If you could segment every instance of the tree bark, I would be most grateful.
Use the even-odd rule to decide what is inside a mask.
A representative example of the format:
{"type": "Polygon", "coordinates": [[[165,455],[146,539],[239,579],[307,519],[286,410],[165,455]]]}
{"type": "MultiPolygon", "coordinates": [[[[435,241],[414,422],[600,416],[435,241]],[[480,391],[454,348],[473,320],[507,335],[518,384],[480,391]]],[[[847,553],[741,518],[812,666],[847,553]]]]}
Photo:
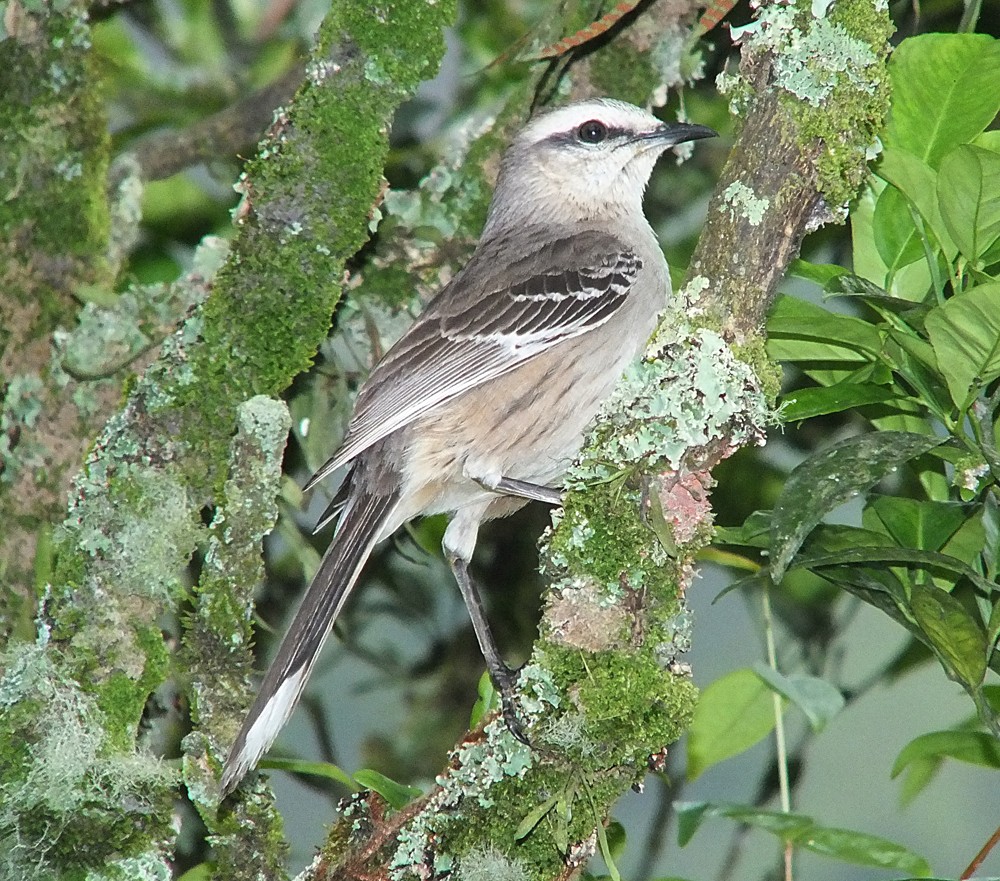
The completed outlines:
{"type": "MultiPolygon", "coordinates": [[[[93,446],[71,492],[70,513],[57,534],[34,635],[9,646],[0,687],[5,711],[0,719],[0,848],[9,877],[29,877],[42,866],[51,877],[76,876],[86,869],[167,875],[175,839],[172,801],[179,777],[139,747],[140,721],[150,693],[165,687],[172,661],[160,627],[186,606],[185,571],[196,552],[203,560],[196,614],[183,635],[186,665],[178,683],[201,727],[185,744],[187,792],[220,842],[220,877],[241,877],[249,866],[269,878],[283,875],[280,821],[268,799],[248,799],[218,820],[216,798],[204,786],[239,723],[249,675],[250,596],[260,568],[260,538],[271,524],[287,416],[278,402],[258,403],[281,392],[309,363],[327,331],[345,261],[366,241],[372,205],[379,198],[389,125],[397,105],[437,68],[454,3],[396,2],[391,23],[376,22],[364,2],[338,2],[324,22],[303,83],[292,106],[279,116],[242,180],[244,196],[239,235],[205,299],[206,280],[198,271],[182,282],[202,300],[131,389],[125,408],[109,421],[93,446]]],[[[62,256],[70,268],[50,264],[58,245],[39,238],[45,219],[66,216],[55,208],[80,196],[80,182],[52,184],[50,202],[27,209],[18,242],[34,248],[25,261],[64,307],[47,319],[50,329],[73,320],[72,298],[83,280],[110,286],[111,274],[96,275],[110,241],[105,186],[107,125],[88,119],[106,149],[100,161],[88,159],[85,195],[97,218],[84,241],[62,256]]],[[[78,66],[85,67],[85,23],[76,7],[67,26],[60,14],[43,12],[21,28],[35,42],[48,44],[59,28],[80,39],[78,66]]],[[[99,93],[80,77],[74,100],[99,109],[99,93]]],[[[4,98],[15,103],[31,96],[4,90],[4,98]]],[[[156,726],[177,724],[174,708],[156,726]]],[[[45,156],[45,168],[57,168],[59,157],[45,156]]],[[[34,63],[39,71],[50,71],[48,59],[34,63]]]]}

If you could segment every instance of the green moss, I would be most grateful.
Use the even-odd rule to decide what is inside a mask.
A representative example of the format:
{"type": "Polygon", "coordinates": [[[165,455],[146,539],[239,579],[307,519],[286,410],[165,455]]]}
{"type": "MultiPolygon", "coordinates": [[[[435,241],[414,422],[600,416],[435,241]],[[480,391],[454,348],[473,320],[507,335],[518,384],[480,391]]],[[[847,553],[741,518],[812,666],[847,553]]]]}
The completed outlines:
{"type": "MultiPolygon", "coordinates": [[[[0,845],[18,844],[17,848],[0,846],[0,876],[29,880],[55,867],[67,878],[75,871],[99,867],[107,859],[137,852],[147,845],[150,835],[163,838],[168,832],[173,774],[156,759],[119,753],[117,732],[108,731],[98,701],[80,689],[59,670],[60,657],[43,638],[37,643],[24,646],[6,658],[5,674],[0,682],[0,703],[5,709],[0,724],[0,845]]],[[[113,687],[121,691],[128,684],[119,682],[113,687]]]]}
{"type": "Polygon", "coordinates": [[[566,495],[560,527],[552,536],[547,556],[555,565],[566,568],[570,575],[583,571],[612,590],[617,589],[624,574],[642,568],[643,555],[636,555],[636,549],[647,547],[650,536],[649,528],[638,517],[638,492],[629,488],[626,474],[604,483],[591,485],[584,491],[573,491],[566,495]]]}
{"type": "MultiPolygon", "coordinates": [[[[15,230],[30,231],[35,259],[76,257],[72,271],[82,281],[110,283],[110,269],[103,255],[110,227],[110,215],[105,191],[110,145],[103,96],[90,57],[85,4],[67,3],[40,16],[27,15],[23,26],[48,38],[48,44],[38,40],[9,39],[5,45],[4,93],[9,98],[5,106],[8,116],[0,134],[0,188],[5,194],[0,211],[0,229],[8,242],[15,230]]],[[[64,317],[66,302],[56,309],[56,319],[64,317]]],[[[42,300],[43,312],[59,297],[42,300]]],[[[53,327],[49,315],[46,330],[53,327]]]]}
{"type": "Polygon", "coordinates": [[[105,730],[109,739],[109,745],[117,751],[131,748],[134,738],[135,727],[148,693],[138,694],[135,681],[125,674],[120,672],[114,674],[97,688],[97,704],[106,719],[105,730]]]}
{"type": "Polygon", "coordinates": [[[865,172],[865,157],[887,117],[889,100],[888,81],[885,64],[893,27],[886,8],[865,0],[837,0],[826,16],[815,17],[810,0],[800,0],[793,6],[770,6],[758,13],[758,21],[742,30],[754,51],[773,53],[774,84],[784,92],[783,104],[796,123],[802,143],[822,142],[824,149],[817,163],[821,190],[829,206],[837,208],[854,198],[865,172]]]}
{"type": "Polygon", "coordinates": [[[150,693],[166,679],[169,666],[169,654],[159,629],[153,626],[138,629],[135,635],[135,641],[145,659],[141,675],[137,679],[123,672],[117,672],[95,688],[97,705],[104,717],[103,727],[108,739],[108,745],[115,751],[128,752],[133,748],[137,726],[150,693]]]}
{"type": "Polygon", "coordinates": [[[690,723],[696,691],[690,681],[669,676],[648,652],[610,652],[597,663],[588,665],[588,675],[579,681],[579,699],[587,721],[587,731],[596,742],[614,745],[616,763],[630,762],[642,767],[653,743],[665,746],[678,738],[690,723]]]}
{"type": "Polygon", "coordinates": [[[753,337],[743,344],[733,345],[733,353],[736,358],[747,365],[760,382],[762,395],[772,407],[780,394],[783,381],[783,375],[781,366],[768,356],[766,348],[766,341],[759,337],[753,337]]]}
{"type": "Polygon", "coordinates": [[[658,81],[658,76],[648,52],[642,52],[621,40],[595,53],[591,58],[590,71],[591,80],[598,92],[641,106],[646,105],[651,91],[658,81]]]}

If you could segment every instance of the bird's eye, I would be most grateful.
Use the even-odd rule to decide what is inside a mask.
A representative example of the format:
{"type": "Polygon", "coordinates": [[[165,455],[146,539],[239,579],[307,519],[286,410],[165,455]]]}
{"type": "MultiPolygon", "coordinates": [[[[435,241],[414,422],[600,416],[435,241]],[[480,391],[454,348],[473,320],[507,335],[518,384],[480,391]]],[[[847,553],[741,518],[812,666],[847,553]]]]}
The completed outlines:
{"type": "Polygon", "coordinates": [[[599,143],[605,140],[608,134],[607,126],[599,120],[591,120],[581,124],[577,130],[577,136],[579,140],[585,143],[594,144],[599,143]]]}

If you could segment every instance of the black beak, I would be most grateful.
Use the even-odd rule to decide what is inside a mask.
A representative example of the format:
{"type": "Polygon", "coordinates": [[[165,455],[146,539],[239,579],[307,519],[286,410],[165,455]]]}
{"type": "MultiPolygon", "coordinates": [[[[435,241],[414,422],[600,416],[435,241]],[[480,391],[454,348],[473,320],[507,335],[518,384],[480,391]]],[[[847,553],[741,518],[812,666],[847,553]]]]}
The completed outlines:
{"type": "Polygon", "coordinates": [[[717,137],[718,133],[706,126],[684,123],[665,123],[653,131],[640,135],[635,139],[640,140],[658,141],[667,147],[671,147],[681,143],[708,138],[717,137]]]}

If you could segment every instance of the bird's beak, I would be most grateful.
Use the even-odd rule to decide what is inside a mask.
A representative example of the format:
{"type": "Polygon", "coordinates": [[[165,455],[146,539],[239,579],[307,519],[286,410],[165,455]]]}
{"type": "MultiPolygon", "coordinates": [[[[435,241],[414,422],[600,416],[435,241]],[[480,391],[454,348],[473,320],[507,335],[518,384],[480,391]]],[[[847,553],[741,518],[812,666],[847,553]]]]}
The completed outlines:
{"type": "Polygon", "coordinates": [[[683,123],[664,123],[655,129],[637,136],[636,140],[654,142],[667,148],[686,142],[719,136],[717,132],[710,128],[702,125],[683,123]]]}

